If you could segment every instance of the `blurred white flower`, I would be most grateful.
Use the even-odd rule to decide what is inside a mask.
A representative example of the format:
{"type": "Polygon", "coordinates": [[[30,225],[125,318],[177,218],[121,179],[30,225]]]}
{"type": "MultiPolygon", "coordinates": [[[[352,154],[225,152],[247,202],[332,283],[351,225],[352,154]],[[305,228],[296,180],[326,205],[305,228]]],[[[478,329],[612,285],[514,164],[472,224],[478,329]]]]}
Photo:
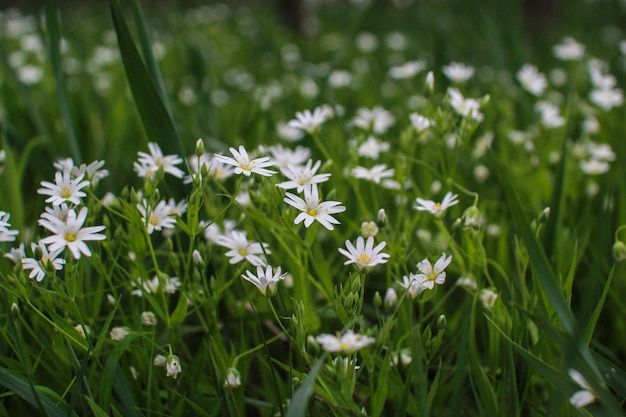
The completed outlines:
{"type": "Polygon", "coordinates": [[[584,56],[585,50],[585,46],[582,44],[577,42],[574,38],[570,37],[565,37],[561,42],[553,47],[553,53],[555,57],[561,60],[566,61],[576,61],[580,60],[584,56]]]}
{"type": "Polygon", "coordinates": [[[321,344],[323,349],[328,352],[338,353],[339,352],[349,354],[353,353],[375,342],[375,339],[371,337],[355,333],[351,330],[347,330],[345,334],[338,336],[327,334],[322,334],[316,337],[316,341],[321,344]]]}
{"type": "Polygon", "coordinates": [[[468,80],[473,76],[475,71],[473,67],[457,62],[453,62],[443,67],[442,71],[446,77],[450,80],[455,83],[462,83],[468,80]]]}
{"type": "Polygon", "coordinates": [[[570,403],[578,409],[585,407],[590,404],[594,402],[596,398],[591,387],[583,376],[577,371],[573,369],[569,369],[568,372],[569,376],[583,389],[576,392],[570,397],[570,403]]]}
{"type": "Polygon", "coordinates": [[[248,270],[241,276],[247,281],[255,285],[264,296],[270,296],[274,294],[277,283],[286,277],[287,273],[281,273],[281,268],[277,267],[274,272],[272,266],[268,265],[265,269],[261,266],[257,266],[257,274],[255,275],[248,270]]]}
{"type": "Polygon", "coordinates": [[[525,64],[518,72],[516,76],[518,80],[524,89],[535,96],[539,96],[543,93],[547,86],[547,80],[544,74],[540,73],[535,66],[529,64],[525,64]]]}
{"type": "Polygon", "coordinates": [[[431,200],[427,200],[420,198],[416,198],[417,205],[413,207],[419,211],[427,211],[433,214],[436,218],[442,217],[448,207],[458,204],[458,195],[447,192],[441,202],[436,202],[431,200]]]}

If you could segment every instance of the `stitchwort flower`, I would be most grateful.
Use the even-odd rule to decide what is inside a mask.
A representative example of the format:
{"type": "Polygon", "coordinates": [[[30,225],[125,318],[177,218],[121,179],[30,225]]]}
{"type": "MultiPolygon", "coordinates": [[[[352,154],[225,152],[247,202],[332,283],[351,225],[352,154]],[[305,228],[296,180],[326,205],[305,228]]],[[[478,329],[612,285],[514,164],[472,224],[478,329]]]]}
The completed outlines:
{"type": "Polygon", "coordinates": [[[257,266],[257,274],[255,275],[248,270],[241,276],[246,280],[250,282],[256,286],[264,296],[271,296],[275,291],[277,283],[282,280],[287,276],[287,273],[281,273],[281,268],[278,266],[274,272],[272,266],[268,265],[264,270],[262,266],[257,266]]]}
{"type": "Polygon", "coordinates": [[[10,230],[11,225],[9,222],[10,214],[0,210],[0,242],[4,242],[15,241],[16,235],[20,232],[16,230],[10,230]]]}
{"type": "Polygon", "coordinates": [[[65,221],[55,218],[41,219],[37,222],[42,226],[54,234],[43,239],[39,242],[49,245],[49,251],[54,252],[58,250],[68,248],[75,259],[81,258],[81,254],[91,257],[91,251],[84,241],[104,240],[106,236],[98,232],[104,230],[106,226],[99,226],[83,227],[88,211],[84,206],[77,215],[74,209],[69,210],[65,221]]]}
{"type": "Polygon", "coordinates": [[[345,211],[347,209],[337,201],[331,201],[321,202],[318,189],[316,185],[311,185],[304,188],[304,200],[297,196],[288,192],[284,200],[288,204],[294,207],[302,212],[295,218],[294,223],[298,224],[304,221],[304,225],[308,228],[316,220],[328,230],[334,230],[333,224],[340,224],[332,215],[345,211]]]}
{"type": "Polygon", "coordinates": [[[304,192],[305,187],[327,181],[331,175],[330,173],[316,174],[321,164],[321,161],[317,161],[313,166],[311,158],[309,159],[304,167],[298,165],[293,167],[293,165],[281,170],[284,176],[290,180],[288,181],[282,182],[276,185],[284,189],[291,189],[296,188],[297,192],[304,192]]]}
{"type": "Polygon", "coordinates": [[[55,174],[55,183],[44,181],[40,182],[43,187],[37,190],[38,194],[47,195],[49,196],[45,201],[52,204],[53,206],[57,206],[65,202],[69,202],[75,205],[79,205],[81,202],[81,198],[86,196],[85,192],[79,190],[88,186],[90,181],[82,181],[83,175],[79,175],[77,178],[72,178],[70,167],[66,167],[63,172],[57,171],[55,174]]]}
{"type": "Polygon", "coordinates": [[[316,341],[321,344],[323,349],[328,352],[351,354],[375,342],[375,338],[355,333],[351,330],[348,330],[344,335],[337,336],[329,334],[322,334],[316,337],[316,341]]]}
{"type": "Polygon", "coordinates": [[[446,253],[442,253],[442,255],[433,266],[427,258],[423,260],[416,265],[420,273],[415,275],[415,278],[425,287],[429,289],[433,289],[435,284],[444,284],[446,276],[445,268],[451,263],[452,257],[451,255],[446,257],[446,253]]]}
{"type": "Polygon", "coordinates": [[[37,282],[41,282],[45,276],[48,270],[62,270],[65,260],[56,257],[61,253],[62,249],[57,250],[53,252],[49,252],[45,244],[39,242],[38,244],[34,243],[31,244],[31,249],[34,255],[40,252],[40,256],[36,256],[36,258],[22,258],[22,266],[24,270],[31,270],[28,278],[35,278],[37,282]]]}
{"type": "Polygon", "coordinates": [[[367,238],[367,242],[362,236],[359,236],[356,241],[356,246],[348,240],[345,242],[347,250],[339,247],[339,252],[349,259],[343,265],[354,264],[360,269],[386,263],[390,255],[385,253],[381,253],[381,251],[386,245],[385,241],[380,242],[377,246],[374,247],[374,237],[371,236],[367,238]]]}
{"type": "Polygon", "coordinates": [[[239,145],[239,151],[232,147],[229,149],[233,157],[218,155],[213,156],[216,160],[225,164],[235,166],[234,173],[249,176],[254,173],[264,176],[271,176],[277,172],[265,168],[267,167],[275,165],[273,161],[271,161],[269,157],[263,157],[255,159],[251,159],[243,145],[239,145]]]}
{"type": "Polygon", "coordinates": [[[135,170],[140,177],[145,177],[150,178],[153,174],[161,168],[164,172],[172,175],[177,178],[183,178],[185,172],[175,166],[183,162],[183,159],[177,155],[164,155],[158,144],[151,142],[148,145],[150,153],[138,152],[138,161],[133,164],[135,170]]]}
{"type": "Polygon", "coordinates": [[[458,195],[447,192],[441,202],[437,202],[430,200],[426,200],[418,197],[416,200],[417,204],[414,208],[419,211],[428,211],[434,215],[438,218],[442,217],[446,210],[448,208],[458,203],[458,195]]]}

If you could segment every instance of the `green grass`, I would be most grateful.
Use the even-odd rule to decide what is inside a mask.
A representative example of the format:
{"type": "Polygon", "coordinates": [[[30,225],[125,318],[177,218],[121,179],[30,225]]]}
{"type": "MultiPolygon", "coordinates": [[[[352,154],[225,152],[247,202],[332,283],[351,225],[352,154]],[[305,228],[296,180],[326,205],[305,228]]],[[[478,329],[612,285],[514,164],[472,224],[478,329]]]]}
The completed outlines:
{"type": "MultiPolygon", "coordinates": [[[[66,262],[57,270],[43,261],[44,280],[29,278],[30,270],[4,256],[0,260],[0,386],[0,415],[183,416],[359,416],[537,416],[622,416],[626,394],[624,319],[624,266],[612,252],[615,242],[624,241],[626,153],[622,138],[623,105],[606,110],[592,100],[594,59],[602,60],[600,73],[615,78],[614,90],[624,88],[621,20],[626,10],[617,2],[565,4],[555,23],[530,36],[517,1],[415,2],[403,8],[382,0],[363,5],[345,3],[312,7],[304,36],[284,31],[270,7],[212,5],[190,9],[165,9],[134,0],[69,9],[50,0],[34,14],[7,12],[0,15],[0,147],[4,153],[0,178],[0,209],[11,215],[0,231],[19,230],[16,241],[1,242],[5,255],[24,243],[26,256],[36,263],[46,254],[30,245],[54,234],[46,221],[38,222],[47,205],[41,182],[54,180],[56,161],[71,157],[75,166],[101,160],[109,175],[82,188],[87,196],[67,209],[89,210],[84,226],[104,226],[105,239],[85,242],[91,253],[77,259],[66,249],[57,256],[66,262]],[[293,224],[300,211],[284,202],[287,191],[276,185],[288,180],[276,165],[272,176],[217,175],[192,171],[203,153],[228,155],[242,144],[253,157],[274,157],[275,147],[306,148],[330,178],[319,185],[320,201],[338,201],[347,210],[332,216],[340,222],[331,231],[318,224],[293,224]],[[258,271],[248,260],[230,263],[223,238],[232,226],[258,245],[258,256],[289,275],[264,294],[241,276],[258,271]],[[361,236],[364,221],[376,223],[375,243],[383,243],[388,262],[359,270],[337,250],[361,236]],[[413,294],[399,284],[444,254],[453,256],[443,284],[413,294]],[[331,117],[293,143],[282,139],[277,126],[321,105],[333,110],[331,117]],[[183,158],[175,165],[193,178],[188,183],[172,175],[167,163],[141,178],[132,164],[155,142],[165,154],[183,158]],[[528,62],[548,77],[540,98],[526,91],[515,75],[528,62]],[[360,109],[384,108],[393,119],[386,130],[354,124],[360,109]],[[578,410],[569,401],[580,388],[567,373],[572,368],[582,373],[596,401],[578,410]],[[552,51],[568,35],[585,44],[585,55],[573,61],[561,61],[552,51]],[[392,170],[392,184],[354,177],[353,168],[381,164],[392,170]],[[353,351],[349,342],[333,352],[318,335],[343,335],[353,330],[367,345],[353,351]],[[440,201],[448,191],[459,199],[438,216],[415,209],[417,198],[440,201]],[[442,71],[452,61],[474,66],[475,74],[464,83],[454,83],[442,71]],[[477,101],[481,117],[459,114],[448,88],[477,101]],[[150,231],[159,207],[169,201],[186,203],[184,212],[167,214],[163,230],[150,231]],[[422,60],[424,68],[411,78],[393,79],[388,70],[413,60],[422,60]],[[594,149],[608,162],[609,172],[592,175],[581,169],[594,149]],[[555,128],[542,121],[537,102],[552,103],[564,122],[555,128]],[[372,136],[389,147],[374,158],[359,148],[372,136]],[[411,125],[410,114],[419,113],[434,123],[422,132],[411,125]],[[348,86],[333,84],[333,71],[345,71],[351,79],[348,86]],[[152,312],[157,325],[147,323],[143,312],[152,312]],[[425,79],[430,70],[435,78],[431,89],[425,79]],[[376,43],[369,51],[358,43],[376,43]]],[[[79,235],[65,231],[68,243],[79,235]]]]}

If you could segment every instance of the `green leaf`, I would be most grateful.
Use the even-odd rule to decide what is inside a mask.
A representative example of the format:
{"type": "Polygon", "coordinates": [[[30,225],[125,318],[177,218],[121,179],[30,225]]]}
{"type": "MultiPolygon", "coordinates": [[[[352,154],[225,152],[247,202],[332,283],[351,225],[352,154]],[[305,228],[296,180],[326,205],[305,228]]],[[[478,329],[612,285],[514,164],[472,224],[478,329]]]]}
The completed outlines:
{"type": "MultiPolygon", "coordinates": [[[[67,417],[68,414],[56,405],[51,399],[44,395],[40,395],[41,393],[34,394],[31,385],[12,374],[6,369],[0,367],[0,384],[35,407],[38,407],[40,403],[48,417],[67,417]]],[[[76,414],[72,412],[71,416],[76,416],[76,414]]]]}
{"type": "Polygon", "coordinates": [[[188,308],[188,304],[187,297],[181,293],[177,306],[172,315],[170,319],[170,324],[173,328],[173,326],[177,326],[183,323],[187,313],[188,308]]]}
{"type": "Polygon", "coordinates": [[[295,392],[290,407],[284,417],[306,417],[306,411],[309,399],[312,393],[317,375],[326,359],[326,354],[323,354],[317,361],[302,384],[298,388],[295,392]]]}
{"type": "Polygon", "coordinates": [[[611,286],[612,281],[614,276],[615,267],[614,265],[605,284],[601,295],[591,316],[588,321],[584,330],[584,340],[588,346],[590,342],[599,319],[611,286]]]}
{"type": "Polygon", "coordinates": [[[49,44],[50,60],[57,90],[57,95],[59,99],[59,104],[66,130],[69,149],[75,164],[82,164],[82,159],[76,133],[74,129],[68,98],[67,90],[66,90],[62,68],[62,59],[60,51],[60,36],[58,18],[58,11],[54,0],[47,0],[45,10],[45,19],[47,31],[49,38],[49,44]]]}
{"type": "Polygon", "coordinates": [[[139,54],[123,14],[118,0],[111,0],[111,13],[118,41],[121,56],[129,86],[145,131],[150,141],[156,141],[166,153],[185,154],[173,120],[166,107],[152,78],[139,54]]]}
{"type": "Polygon", "coordinates": [[[109,417],[109,414],[108,414],[91,398],[87,396],[86,396],[84,397],[91,409],[95,417],[109,417]]]}

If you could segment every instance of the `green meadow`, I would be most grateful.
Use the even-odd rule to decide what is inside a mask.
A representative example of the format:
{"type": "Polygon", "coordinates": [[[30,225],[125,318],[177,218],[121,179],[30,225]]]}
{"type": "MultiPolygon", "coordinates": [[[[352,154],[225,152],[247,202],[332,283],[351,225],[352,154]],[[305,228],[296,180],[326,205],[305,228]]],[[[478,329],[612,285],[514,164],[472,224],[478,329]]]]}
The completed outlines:
{"type": "Polygon", "coordinates": [[[273,2],[208,2],[204,5],[125,0],[79,4],[46,0],[43,5],[0,11],[0,416],[96,417],[221,416],[623,416],[626,393],[626,269],[626,151],[623,92],[626,81],[626,2],[605,0],[563,1],[553,13],[545,3],[531,13],[514,0],[368,0],[304,2],[299,32],[285,26],[273,2]]]}

